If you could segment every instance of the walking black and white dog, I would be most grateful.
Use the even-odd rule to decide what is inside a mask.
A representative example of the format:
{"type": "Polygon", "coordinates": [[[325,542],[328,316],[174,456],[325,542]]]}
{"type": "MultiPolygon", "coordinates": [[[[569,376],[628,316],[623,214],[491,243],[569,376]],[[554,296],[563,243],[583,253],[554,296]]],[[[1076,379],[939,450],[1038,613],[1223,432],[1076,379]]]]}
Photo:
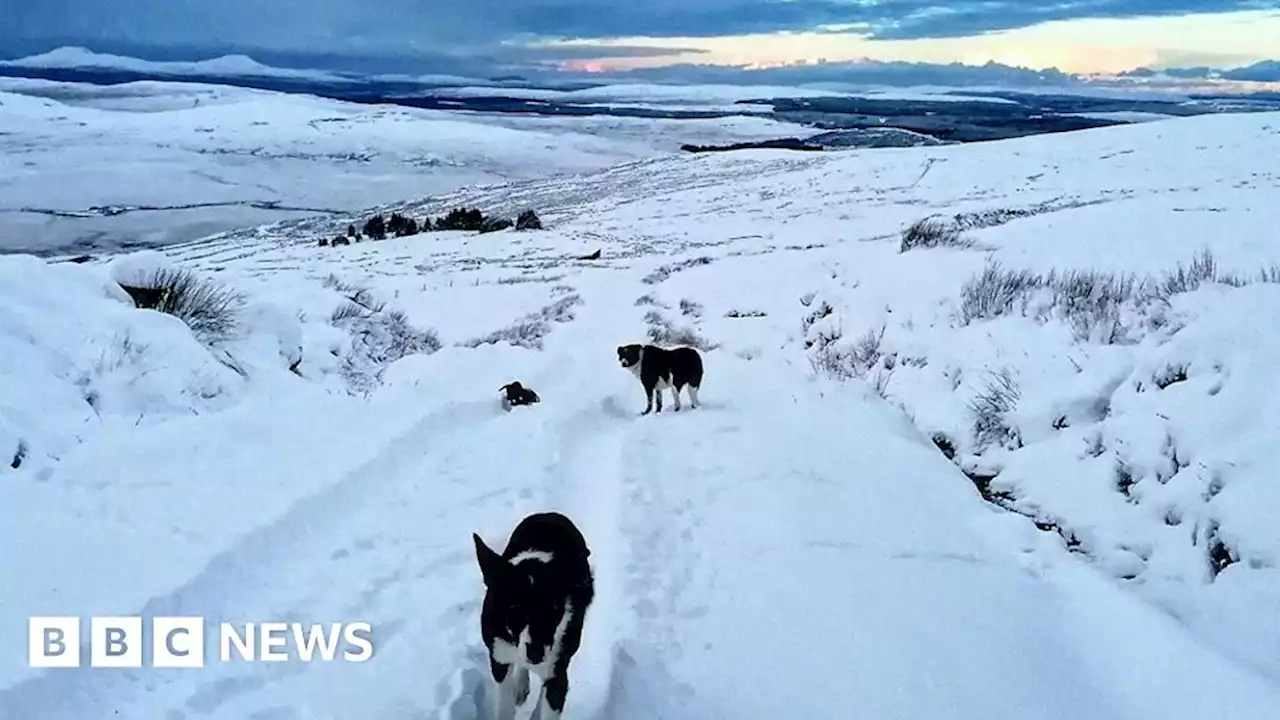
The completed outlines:
{"type": "Polygon", "coordinates": [[[563,711],[568,690],[570,661],[579,648],[586,612],[594,597],[594,581],[588,559],[590,552],[577,526],[561,513],[549,512],[529,515],[515,527],[501,556],[489,548],[477,534],[472,535],[486,590],[481,613],[481,634],[489,653],[491,673],[498,689],[494,720],[514,720],[516,708],[527,699],[530,688],[530,669],[542,678],[540,717],[544,720],[557,720],[563,711]]]}
{"type": "Polygon", "coordinates": [[[663,412],[662,391],[670,389],[674,399],[675,412],[681,410],[680,391],[687,387],[692,408],[698,408],[698,393],[703,377],[704,368],[700,353],[693,347],[662,348],[655,345],[628,344],[617,347],[618,359],[622,367],[629,370],[641,381],[647,400],[646,410],[641,415],[647,415],[656,408],[656,412],[663,412]]]}

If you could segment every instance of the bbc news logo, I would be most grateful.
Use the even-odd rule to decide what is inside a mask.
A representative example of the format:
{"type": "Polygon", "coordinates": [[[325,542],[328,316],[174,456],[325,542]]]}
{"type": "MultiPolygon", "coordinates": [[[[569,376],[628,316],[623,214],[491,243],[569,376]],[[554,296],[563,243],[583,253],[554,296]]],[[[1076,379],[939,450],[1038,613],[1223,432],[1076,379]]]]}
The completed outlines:
{"type": "MultiPolygon", "coordinates": [[[[366,622],[315,624],[276,622],[250,623],[221,622],[217,625],[218,657],[221,662],[245,661],[249,662],[330,661],[365,662],[373,656],[372,627],[366,622]]],[[[202,668],[206,661],[206,621],[199,617],[156,617],[151,619],[148,633],[144,633],[144,620],[140,617],[91,617],[89,625],[89,666],[96,668],[137,668],[143,666],[144,646],[149,642],[151,650],[151,668],[202,668]]],[[[81,618],[71,617],[29,617],[29,665],[34,668],[74,668],[82,665],[81,618]]]]}

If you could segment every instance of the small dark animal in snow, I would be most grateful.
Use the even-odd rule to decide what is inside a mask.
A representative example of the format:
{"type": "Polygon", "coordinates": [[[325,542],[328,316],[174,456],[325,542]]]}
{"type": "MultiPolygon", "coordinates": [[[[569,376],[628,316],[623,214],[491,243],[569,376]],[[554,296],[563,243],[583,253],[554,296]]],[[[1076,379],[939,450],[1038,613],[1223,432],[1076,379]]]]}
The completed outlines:
{"type": "Polygon", "coordinates": [[[567,517],[554,511],[528,515],[515,527],[501,556],[487,546],[477,533],[472,537],[486,590],[481,611],[481,634],[489,655],[491,673],[498,689],[494,720],[514,720],[517,708],[529,697],[531,669],[543,680],[538,715],[542,720],[559,720],[564,709],[569,685],[569,664],[580,645],[585,615],[594,598],[594,581],[588,559],[591,554],[581,533],[567,517]]]}
{"type": "Polygon", "coordinates": [[[526,388],[518,381],[513,381],[499,389],[503,394],[503,400],[504,408],[508,410],[515,406],[534,404],[540,402],[540,398],[533,390],[526,388]]]}
{"type": "Polygon", "coordinates": [[[698,351],[691,347],[662,348],[651,344],[630,344],[618,346],[617,355],[621,366],[634,374],[641,382],[645,392],[647,401],[646,409],[640,415],[646,415],[655,410],[655,399],[657,412],[662,412],[662,390],[671,389],[676,411],[681,410],[680,391],[687,387],[692,408],[698,408],[698,393],[704,374],[703,362],[698,351]]]}
{"type": "Polygon", "coordinates": [[[144,287],[122,284],[121,286],[134,302],[136,307],[143,309],[153,309],[158,307],[167,300],[171,289],[164,287],[144,287]]]}

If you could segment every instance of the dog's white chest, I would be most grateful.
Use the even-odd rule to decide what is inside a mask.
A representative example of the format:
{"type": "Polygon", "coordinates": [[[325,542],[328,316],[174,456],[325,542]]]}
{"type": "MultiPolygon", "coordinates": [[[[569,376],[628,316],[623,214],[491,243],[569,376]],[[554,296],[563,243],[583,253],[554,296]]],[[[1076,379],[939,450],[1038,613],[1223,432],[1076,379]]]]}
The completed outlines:
{"type": "MultiPolygon", "coordinates": [[[[659,376],[656,381],[655,389],[660,391],[672,389],[672,385],[669,377],[663,376],[659,376]]],[[[642,379],[642,362],[627,368],[637,379],[642,379]]]]}
{"type": "Polygon", "coordinates": [[[555,629],[551,645],[538,663],[531,662],[528,654],[531,643],[530,633],[527,628],[520,633],[518,645],[499,639],[495,639],[492,654],[494,661],[504,665],[511,665],[517,668],[526,668],[544,679],[549,678],[562,651],[563,639],[572,615],[573,610],[571,605],[566,608],[555,629]]]}
{"type": "Polygon", "coordinates": [[[545,679],[552,670],[560,650],[558,636],[539,663],[532,663],[529,657],[530,638],[527,630],[522,633],[518,646],[500,639],[495,640],[493,651],[493,659],[501,664],[513,666],[513,669],[527,669],[545,679]]]}

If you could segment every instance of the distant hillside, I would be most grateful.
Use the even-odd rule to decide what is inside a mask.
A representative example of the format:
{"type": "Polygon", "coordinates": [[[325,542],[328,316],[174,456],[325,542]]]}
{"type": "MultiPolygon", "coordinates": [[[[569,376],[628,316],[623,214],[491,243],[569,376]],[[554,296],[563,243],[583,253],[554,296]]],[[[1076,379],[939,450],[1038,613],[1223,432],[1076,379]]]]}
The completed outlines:
{"type": "MultiPolygon", "coordinates": [[[[631,92],[612,93],[616,85],[541,87],[453,78],[374,77],[273,68],[239,55],[192,63],[156,63],[68,48],[45,55],[0,63],[0,76],[107,85],[153,80],[190,82],[304,94],[356,103],[396,105],[435,110],[545,116],[601,116],[678,119],[741,117],[760,117],[826,130],[881,130],[892,128],[947,142],[973,142],[1126,124],[1126,115],[1181,116],[1280,109],[1280,96],[1262,94],[1229,96],[1195,95],[1184,101],[1140,99],[1000,91],[952,91],[899,98],[819,91],[780,98],[781,88],[759,88],[765,96],[725,102],[713,92],[702,103],[695,99],[697,86],[681,88],[684,99],[677,103],[667,101],[672,86],[655,86],[652,100],[634,100],[635,84],[626,86],[631,92]]],[[[903,137],[852,136],[823,146],[860,147],[902,146],[903,137]]],[[[753,91],[743,85],[743,96],[753,91]]]]}

